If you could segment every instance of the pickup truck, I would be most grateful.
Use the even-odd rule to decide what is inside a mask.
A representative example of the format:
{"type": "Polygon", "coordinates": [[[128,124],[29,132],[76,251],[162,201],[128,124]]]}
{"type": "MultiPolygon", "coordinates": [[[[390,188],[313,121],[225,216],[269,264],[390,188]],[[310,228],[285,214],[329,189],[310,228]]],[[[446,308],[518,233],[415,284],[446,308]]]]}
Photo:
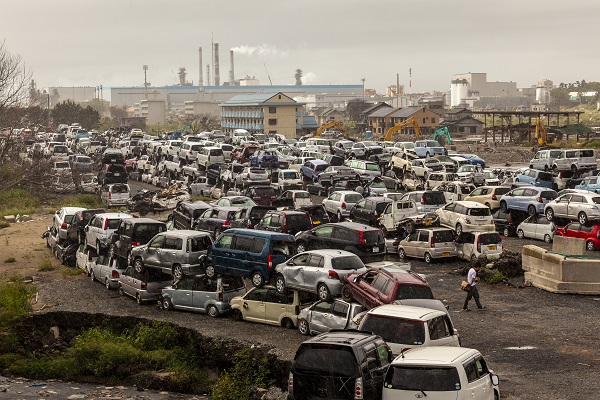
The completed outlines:
{"type": "Polygon", "coordinates": [[[287,190],[302,189],[302,180],[299,174],[296,170],[292,169],[283,169],[271,175],[271,187],[275,189],[278,193],[282,193],[287,190]]]}

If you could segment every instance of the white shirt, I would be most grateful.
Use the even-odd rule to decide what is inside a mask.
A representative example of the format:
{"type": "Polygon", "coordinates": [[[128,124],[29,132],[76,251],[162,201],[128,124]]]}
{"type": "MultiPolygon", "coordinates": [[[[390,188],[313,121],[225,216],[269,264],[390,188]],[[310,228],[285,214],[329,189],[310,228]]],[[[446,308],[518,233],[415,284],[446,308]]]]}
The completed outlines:
{"type": "Polygon", "coordinates": [[[467,279],[469,283],[471,286],[475,286],[476,285],[476,281],[474,280],[475,276],[476,278],[477,272],[474,268],[471,268],[468,273],[468,275],[467,279]]]}

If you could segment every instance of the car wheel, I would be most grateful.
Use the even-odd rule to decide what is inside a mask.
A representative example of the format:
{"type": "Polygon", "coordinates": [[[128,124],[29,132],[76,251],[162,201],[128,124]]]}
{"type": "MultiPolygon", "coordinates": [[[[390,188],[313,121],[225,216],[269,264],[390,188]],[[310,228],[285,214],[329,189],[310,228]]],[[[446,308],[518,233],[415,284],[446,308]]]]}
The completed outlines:
{"type": "Polygon", "coordinates": [[[547,208],[545,214],[548,221],[552,221],[554,217],[553,209],[551,208],[547,208]]]}
{"type": "Polygon", "coordinates": [[[398,251],[398,254],[400,259],[404,259],[406,258],[406,254],[404,249],[400,248],[398,251]]]}
{"type": "Polygon", "coordinates": [[[143,303],[143,302],[139,293],[137,293],[136,296],[136,301],[138,305],[142,305],[143,303]]]}
{"type": "Polygon", "coordinates": [[[254,287],[262,287],[264,284],[264,279],[263,274],[259,271],[254,271],[251,276],[251,280],[254,287]]]}
{"type": "Polygon", "coordinates": [[[279,274],[276,278],[275,283],[275,285],[277,292],[282,293],[284,293],[285,289],[285,281],[283,275],[279,274]]]}
{"type": "Polygon", "coordinates": [[[105,287],[108,290],[110,290],[110,280],[107,278],[105,278],[105,283],[104,281],[105,287]]]}
{"type": "Polygon", "coordinates": [[[141,259],[140,258],[136,258],[134,261],[133,265],[136,272],[141,273],[144,271],[144,265],[141,259]]]}
{"type": "Polygon", "coordinates": [[[95,282],[96,280],[93,269],[90,269],[90,273],[89,275],[91,279],[92,282],[95,282]]]}
{"type": "Polygon", "coordinates": [[[300,319],[298,322],[298,331],[303,335],[310,335],[310,330],[309,325],[306,319],[300,319]]]}
{"type": "Polygon", "coordinates": [[[125,296],[125,293],[121,285],[120,287],[119,285],[118,290],[118,294],[121,296],[125,296]]]}
{"type": "Polygon", "coordinates": [[[320,300],[327,301],[331,300],[331,295],[330,291],[326,285],[324,284],[319,284],[317,288],[317,292],[320,300]]]}
{"type": "Polygon", "coordinates": [[[537,213],[536,209],[534,205],[530,205],[527,210],[529,215],[531,216],[535,216],[537,213]]]}
{"type": "Polygon", "coordinates": [[[343,300],[347,302],[351,302],[353,299],[352,292],[350,286],[347,284],[342,287],[341,296],[343,300]]]}
{"type": "Polygon", "coordinates": [[[209,261],[208,261],[205,268],[205,272],[206,276],[212,279],[215,277],[215,272],[214,265],[209,261]]]}
{"type": "Polygon", "coordinates": [[[182,265],[176,264],[173,267],[172,271],[173,277],[177,280],[181,279],[183,276],[183,270],[181,266],[182,265]]]}
{"type": "Polygon", "coordinates": [[[343,217],[340,211],[338,211],[337,216],[337,218],[338,222],[342,222],[343,221],[343,217]]]}
{"type": "Polygon", "coordinates": [[[307,245],[303,242],[301,242],[297,244],[297,253],[299,253],[306,252],[308,249],[307,245]]]}
{"type": "Polygon", "coordinates": [[[463,234],[463,229],[461,224],[459,223],[457,223],[456,228],[456,232],[457,236],[461,236],[462,232],[463,234]]]}
{"type": "Polygon", "coordinates": [[[552,241],[552,239],[550,235],[548,234],[547,233],[544,237],[544,241],[547,243],[551,243],[552,241]]]}
{"type": "Polygon", "coordinates": [[[519,239],[523,239],[524,238],[524,234],[523,230],[519,229],[517,232],[517,236],[519,239]]]}
{"type": "Polygon", "coordinates": [[[519,179],[517,178],[516,177],[515,182],[519,182],[519,179]]]}
{"type": "Polygon", "coordinates": [[[207,307],[207,314],[212,317],[215,318],[220,316],[220,315],[219,311],[215,305],[212,304],[207,307]]]}
{"type": "Polygon", "coordinates": [[[588,222],[588,218],[585,212],[580,212],[578,216],[579,223],[582,225],[586,225],[588,222]]]}
{"type": "Polygon", "coordinates": [[[281,326],[286,329],[293,329],[294,327],[293,321],[289,318],[284,318],[281,323],[281,326]]]}
{"type": "Polygon", "coordinates": [[[232,312],[233,319],[236,321],[242,321],[244,320],[242,312],[238,309],[233,309],[232,312]]]}
{"type": "Polygon", "coordinates": [[[500,204],[500,208],[503,213],[506,213],[508,211],[506,202],[501,202],[500,204]]]}
{"type": "Polygon", "coordinates": [[[509,237],[510,235],[510,229],[507,227],[505,227],[503,231],[503,235],[506,237],[509,237]]]}
{"type": "Polygon", "coordinates": [[[431,254],[428,252],[427,251],[424,255],[424,261],[428,264],[430,264],[433,260],[431,254]]]}
{"type": "Polygon", "coordinates": [[[593,242],[592,241],[588,241],[586,244],[586,249],[590,251],[594,251],[595,250],[595,246],[593,242]]]}
{"type": "Polygon", "coordinates": [[[96,250],[100,256],[100,254],[102,249],[101,248],[101,244],[99,240],[97,240],[96,243],[96,250]]]}

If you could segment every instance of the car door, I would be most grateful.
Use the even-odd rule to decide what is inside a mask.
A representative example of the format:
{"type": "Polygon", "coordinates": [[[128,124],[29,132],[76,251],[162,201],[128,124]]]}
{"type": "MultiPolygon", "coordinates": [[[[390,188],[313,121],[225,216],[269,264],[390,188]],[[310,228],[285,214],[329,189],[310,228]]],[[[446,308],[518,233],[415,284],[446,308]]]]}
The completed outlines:
{"type": "Polygon", "coordinates": [[[155,267],[159,267],[161,262],[161,254],[162,248],[165,242],[165,235],[160,234],[156,236],[149,242],[142,255],[143,262],[146,266],[155,267]]]}
{"type": "Polygon", "coordinates": [[[443,224],[448,225],[453,227],[455,225],[452,225],[451,217],[454,213],[454,211],[456,207],[456,203],[452,202],[441,208],[439,214],[438,214],[440,218],[440,223],[443,224]]]}
{"type": "Polygon", "coordinates": [[[185,277],[185,276],[177,282],[172,286],[177,288],[172,291],[172,304],[176,307],[189,308],[193,306],[193,291],[194,277],[185,277]]]}
{"type": "Polygon", "coordinates": [[[310,235],[309,249],[325,249],[330,247],[334,241],[333,237],[334,225],[325,225],[317,228],[313,230],[314,235],[310,235]]]}
{"type": "Polygon", "coordinates": [[[458,336],[454,334],[454,329],[448,315],[443,315],[438,317],[433,318],[427,322],[428,334],[431,341],[430,345],[437,346],[453,346],[458,347],[459,343],[458,336]]]}
{"type": "Polygon", "coordinates": [[[579,213],[583,210],[585,212],[584,208],[587,201],[582,195],[576,194],[572,194],[567,204],[567,208],[566,217],[569,218],[577,218],[579,213]]]}
{"type": "Polygon", "coordinates": [[[556,199],[554,203],[551,206],[554,212],[554,214],[558,217],[566,217],[567,215],[569,202],[571,198],[572,194],[568,193],[563,195],[556,199]]]}
{"type": "Polygon", "coordinates": [[[415,256],[419,257],[419,258],[424,256],[425,252],[429,251],[429,246],[430,232],[426,230],[419,232],[418,240],[415,243],[415,256]]]}
{"type": "Polygon", "coordinates": [[[248,293],[243,298],[241,311],[245,320],[263,322],[265,318],[266,306],[268,295],[269,288],[261,287],[263,288],[256,288],[248,293]]]}
{"type": "Polygon", "coordinates": [[[354,217],[355,221],[356,222],[361,221],[365,221],[364,217],[365,217],[364,213],[367,200],[364,199],[355,204],[355,205],[352,210],[352,216],[354,217]]]}
{"type": "Polygon", "coordinates": [[[312,333],[323,333],[329,331],[331,323],[329,321],[332,314],[333,303],[325,301],[319,301],[312,306],[311,307],[309,324],[310,322],[310,329],[312,333]]]}
{"type": "Polygon", "coordinates": [[[552,235],[551,234],[551,222],[547,220],[548,219],[544,216],[539,216],[535,225],[535,238],[538,239],[543,240],[545,235],[548,234],[552,235]]]}
{"type": "Polygon", "coordinates": [[[526,199],[524,198],[525,194],[525,189],[516,189],[511,192],[511,195],[506,203],[510,206],[507,208],[512,209],[521,210],[525,210],[527,206],[526,203],[526,199]]]}
{"type": "Polygon", "coordinates": [[[183,249],[183,242],[182,238],[173,237],[165,236],[165,240],[161,248],[160,253],[160,264],[161,268],[166,269],[171,269],[174,264],[181,264],[188,260],[181,259],[184,254],[183,249]]]}
{"type": "Polygon", "coordinates": [[[293,287],[300,287],[303,285],[304,273],[305,268],[308,266],[308,261],[311,253],[307,253],[309,252],[299,254],[287,261],[284,268],[282,272],[285,280],[286,286],[293,287]]]}
{"type": "Polygon", "coordinates": [[[293,303],[294,295],[294,290],[288,290],[282,294],[277,292],[275,288],[269,287],[267,291],[266,299],[264,303],[265,314],[264,319],[265,322],[278,325],[281,316],[286,313],[287,305],[293,303]]]}
{"type": "Polygon", "coordinates": [[[326,277],[323,276],[324,272],[324,257],[318,254],[312,253],[309,258],[307,266],[304,268],[303,273],[302,281],[300,282],[299,287],[307,291],[316,291],[317,283],[325,281],[326,277]]]}
{"type": "Polygon", "coordinates": [[[419,231],[415,231],[408,236],[407,240],[408,241],[403,243],[403,247],[407,255],[413,257],[419,257],[417,247],[419,235],[419,231]]]}

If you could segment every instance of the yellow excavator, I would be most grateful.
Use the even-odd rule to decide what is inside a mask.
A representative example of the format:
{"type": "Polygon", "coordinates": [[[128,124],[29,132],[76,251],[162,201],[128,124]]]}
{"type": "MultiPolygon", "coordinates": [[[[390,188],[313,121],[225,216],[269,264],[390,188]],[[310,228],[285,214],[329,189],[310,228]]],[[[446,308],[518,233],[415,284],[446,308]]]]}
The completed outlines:
{"type": "Polygon", "coordinates": [[[343,137],[347,137],[347,134],[342,125],[336,120],[332,120],[326,123],[325,123],[318,128],[315,136],[313,137],[318,138],[322,136],[320,135],[328,129],[336,127],[340,132],[343,137]]]}
{"type": "Polygon", "coordinates": [[[548,133],[546,127],[539,116],[536,120],[536,128],[535,132],[537,141],[540,147],[551,147],[556,146],[556,135],[552,133],[548,133]]]}
{"type": "Polygon", "coordinates": [[[417,120],[413,117],[412,117],[395,125],[388,130],[385,136],[384,141],[391,141],[394,133],[398,132],[404,128],[408,126],[412,126],[415,132],[416,137],[417,141],[421,139],[420,130],[417,120]]]}

